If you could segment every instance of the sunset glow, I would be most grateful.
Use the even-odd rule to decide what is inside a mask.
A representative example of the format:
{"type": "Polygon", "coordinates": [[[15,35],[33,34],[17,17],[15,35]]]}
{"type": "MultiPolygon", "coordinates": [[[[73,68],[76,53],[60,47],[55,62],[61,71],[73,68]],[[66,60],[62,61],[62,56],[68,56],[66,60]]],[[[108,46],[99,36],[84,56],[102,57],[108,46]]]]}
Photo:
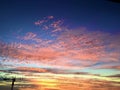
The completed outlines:
{"type": "Polygon", "coordinates": [[[6,0],[4,1],[0,1],[1,11],[3,12],[0,16],[2,21],[0,29],[0,90],[9,90],[13,87],[10,85],[13,85],[14,90],[120,90],[120,28],[120,14],[118,12],[120,8],[119,3],[114,3],[106,0],[102,0],[102,2],[93,0],[68,0],[58,0],[58,2],[55,0],[48,1],[50,0],[30,0],[29,2],[22,0],[6,0]]]}

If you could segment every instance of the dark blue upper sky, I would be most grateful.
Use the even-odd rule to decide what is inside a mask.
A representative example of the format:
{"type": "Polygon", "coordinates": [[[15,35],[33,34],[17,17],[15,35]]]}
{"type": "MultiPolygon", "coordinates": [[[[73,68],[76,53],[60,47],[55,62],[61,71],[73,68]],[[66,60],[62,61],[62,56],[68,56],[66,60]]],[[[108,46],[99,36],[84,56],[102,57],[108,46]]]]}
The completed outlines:
{"type": "Polygon", "coordinates": [[[110,1],[104,0],[0,0],[0,35],[1,37],[5,35],[7,35],[11,33],[16,32],[21,29],[22,29],[26,30],[23,32],[26,32],[35,29],[34,25],[33,23],[37,20],[42,18],[46,16],[52,15],[56,17],[56,18],[65,19],[68,25],[76,26],[81,27],[79,26],[86,27],[90,30],[100,30],[110,32],[119,32],[120,28],[120,3],[108,2],[110,1]]]}

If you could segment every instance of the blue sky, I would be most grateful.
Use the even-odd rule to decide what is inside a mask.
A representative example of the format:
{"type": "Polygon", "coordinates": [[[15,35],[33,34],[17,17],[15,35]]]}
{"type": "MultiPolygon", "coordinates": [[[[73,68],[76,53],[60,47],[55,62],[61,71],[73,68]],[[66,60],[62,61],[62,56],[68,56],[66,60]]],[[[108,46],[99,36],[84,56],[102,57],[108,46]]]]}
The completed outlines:
{"type": "Polygon", "coordinates": [[[46,0],[35,0],[33,3],[33,1],[15,0],[1,0],[0,2],[1,6],[0,10],[1,12],[0,17],[1,21],[0,23],[1,25],[0,30],[2,33],[0,34],[5,34],[13,32],[23,28],[26,30],[30,30],[34,28],[33,23],[35,21],[42,18],[43,17],[51,15],[55,16],[58,18],[62,18],[66,20],[71,26],[71,24],[74,26],[81,26],[86,27],[92,30],[101,30],[111,32],[118,32],[120,28],[120,17],[119,19],[120,14],[119,12],[120,8],[119,3],[115,3],[104,0],[96,1],[98,0],[64,0],[66,1],[60,0],[54,0],[50,1],[46,0]]]}

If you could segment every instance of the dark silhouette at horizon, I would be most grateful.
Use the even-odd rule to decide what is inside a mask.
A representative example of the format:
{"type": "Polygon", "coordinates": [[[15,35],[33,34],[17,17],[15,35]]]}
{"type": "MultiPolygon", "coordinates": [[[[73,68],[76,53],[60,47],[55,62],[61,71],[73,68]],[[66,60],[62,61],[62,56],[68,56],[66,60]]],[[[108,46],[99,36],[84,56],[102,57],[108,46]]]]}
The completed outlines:
{"type": "Polygon", "coordinates": [[[16,78],[11,78],[13,79],[8,78],[4,78],[2,79],[6,81],[7,80],[12,80],[11,89],[12,90],[14,89],[14,83],[16,80],[16,78]]]}
{"type": "Polygon", "coordinates": [[[14,86],[14,82],[16,81],[16,78],[13,78],[12,81],[11,90],[13,90],[14,86]]]}

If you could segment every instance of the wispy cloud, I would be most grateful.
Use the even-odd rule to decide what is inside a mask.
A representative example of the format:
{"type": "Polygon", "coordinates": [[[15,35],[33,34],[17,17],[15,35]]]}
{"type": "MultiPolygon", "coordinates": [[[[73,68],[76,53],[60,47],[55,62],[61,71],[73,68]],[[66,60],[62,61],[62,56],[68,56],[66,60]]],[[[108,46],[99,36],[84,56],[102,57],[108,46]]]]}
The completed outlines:
{"type": "Polygon", "coordinates": [[[27,34],[23,37],[21,37],[21,39],[26,40],[31,40],[39,43],[43,41],[42,40],[41,38],[37,38],[37,34],[30,32],[26,33],[27,34]]]}
{"type": "Polygon", "coordinates": [[[112,64],[114,65],[104,64],[106,65],[101,65],[95,68],[100,69],[113,69],[120,70],[120,64],[116,65],[112,64]]]}
{"type": "Polygon", "coordinates": [[[43,30],[49,30],[54,33],[57,32],[59,32],[66,29],[65,28],[63,25],[63,20],[54,20],[56,19],[52,16],[47,16],[49,17],[45,17],[44,19],[36,21],[35,24],[36,26],[40,26],[43,30]]]}
{"type": "Polygon", "coordinates": [[[63,30],[62,23],[63,25],[63,21],[61,20],[57,20],[59,21],[54,21],[56,22],[51,23],[50,27],[54,28],[53,29],[52,32],[56,32],[61,31],[63,30]]]}
{"type": "Polygon", "coordinates": [[[34,24],[39,26],[45,23],[54,18],[54,16],[46,16],[48,17],[44,17],[44,19],[36,21],[34,24]]]}
{"type": "Polygon", "coordinates": [[[32,33],[33,32],[29,32],[25,34],[27,35],[22,38],[25,40],[30,40],[36,37],[36,34],[32,33]]]}
{"type": "Polygon", "coordinates": [[[34,24],[38,26],[42,25],[52,19],[54,19],[54,16],[49,16],[45,17],[41,20],[36,21],[34,24]]]}
{"type": "MultiPolygon", "coordinates": [[[[56,39],[48,39],[40,38],[40,36],[39,35],[32,32],[27,32],[24,37],[19,38],[26,42],[26,43],[19,42],[6,43],[0,42],[0,56],[4,57],[8,57],[12,58],[17,59],[20,61],[38,61],[45,64],[55,66],[71,67],[80,68],[88,67],[93,65],[97,62],[119,62],[120,58],[119,56],[120,54],[120,50],[119,46],[120,46],[119,40],[120,42],[119,35],[113,35],[108,33],[97,31],[90,31],[86,29],[81,28],[79,29],[74,29],[65,28],[64,31],[59,34],[55,34],[58,36],[54,38],[56,39]],[[31,44],[27,43],[30,39],[31,43],[32,41],[36,42],[31,44]],[[84,62],[84,63],[82,62],[83,60],[84,62]],[[90,63],[87,62],[90,61],[90,63]]],[[[38,24],[37,25],[41,26],[41,25],[45,26],[46,25],[46,29],[50,29],[52,30],[50,35],[54,32],[58,32],[62,30],[63,30],[63,21],[59,20],[51,21],[55,18],[52,16],[47,16],[49,17],[45,17],[42,21],[34,22],[38,24]]],[[[117,68],[117,66],[115,67],[111,67],[113,68],[117,68]]]]}

